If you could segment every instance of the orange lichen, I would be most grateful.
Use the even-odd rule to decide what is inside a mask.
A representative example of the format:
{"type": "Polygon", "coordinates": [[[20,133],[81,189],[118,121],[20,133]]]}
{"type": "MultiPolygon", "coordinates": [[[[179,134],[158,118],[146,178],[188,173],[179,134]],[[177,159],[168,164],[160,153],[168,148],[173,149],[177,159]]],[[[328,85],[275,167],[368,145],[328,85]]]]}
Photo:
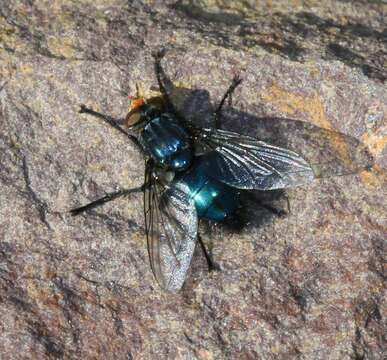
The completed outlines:
{"type": "Polygon", "coordinates": [[[375,132],[371,133],[366,133],[362,138],[363,143],[368,146],[368,148],[372,154],[373,155],[375,156],[381,153],[385,148],[387,144],[387,127],[383,126],[376,130],[375,132]]]}
{"type": "Polygon", "coordinates": [[[298,111],[307,113],[314,124],[323,128],[333,130],[332,126],[327,118],[323,105],[317,94],[309,97],[302,94],[293,93],[286,90],[275,84],[274,84],[263,94],[263,98],[275,105],[283,112],[292,115],[298,111]]]}
{"type": "MultiPolygon", "coordinates": [[[[366,133],[362,138],[363,143],[367,146],[371,154],[375,157],[383,152],[387,144],[387,130],[386,126],[382,126],[373,133],[366,133]]],[[[386,185],[387,179],[386,173],[379,165],[374,165],[371,173],[365,171],[360,174],[362,181],[368,186],[374,188],[381,188],[386,185]]]]}
{"type": "Polygon", "coordinates": [[[368,171],[364,171],[360,173],[360,176],[363,183],[370,188],[385,188],[387,183],[387,175],[385,170],[383,169],[378,165],[374,165],[372,168],[372,172],[368,171]]]}

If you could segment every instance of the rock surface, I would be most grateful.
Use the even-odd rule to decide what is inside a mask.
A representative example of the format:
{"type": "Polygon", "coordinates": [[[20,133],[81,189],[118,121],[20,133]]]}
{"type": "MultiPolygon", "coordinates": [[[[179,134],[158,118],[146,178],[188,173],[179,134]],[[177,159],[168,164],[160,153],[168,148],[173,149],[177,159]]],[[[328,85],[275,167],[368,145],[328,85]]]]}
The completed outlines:
{"type": "Polygon", "coordinates": [[[386,70],[386,3],[377,0],[335,1],[185,1],[61,0],[47,1],[10,0],[0,2],[0,359],[384,359],[386,352],[386,172],[386,115],[387,111],[386,70]],[[221,271],[208,273],[202,253],[197,251],[189,278],[183,290],[175,295],[162,292],[155,284],[148,264],[141,195],[119,200],[78,217],[70,217],[67,211],[120,187],[141,185],[144,169],[141,155],[123,136],[94,119],[77,113],[82,102],[114,117],[124,117],[128,104],[127,96],[134,93],[136,82],[147,96],[155,86],[151,52],[163,46],[169,47],[164,66],[175,86],[174,99],[192,121],[208,124],[213,106],[218,102],[234,74],[240,73],[244,80],[226,113],[225,127],[294,149],[320,168],[321,178],[309,185],[287,191],[291,212],[285,217],[276,217],[250,199],[246,207],[247,225],[236,233],[223,226],[204,230],[204,239],[221,271]],[[369,154],[374,158],[371,168],[369,154]]]}

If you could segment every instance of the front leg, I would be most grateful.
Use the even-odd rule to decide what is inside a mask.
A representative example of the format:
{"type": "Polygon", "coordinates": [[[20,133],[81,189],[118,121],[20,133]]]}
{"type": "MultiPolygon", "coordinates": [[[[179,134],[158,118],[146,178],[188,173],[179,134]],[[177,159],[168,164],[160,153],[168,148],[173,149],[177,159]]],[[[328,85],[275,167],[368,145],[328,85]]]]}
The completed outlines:
{"type": "Polygon", "coordinates": [[[133,135],[130,134],[122,128],[119,124],[119,120],[115,119],[112,117],[98,112],[90,108],[89,108],[82,104],[80,107],[79,113],[83,114],[82,113],[91,115],[102,120],[106,123],[114,128],[123,134],[133,142],[136,146],[138,148],[142,151],[142,147],[139,142],[137,138],[133,135]]]}
{"type": "Polygon", "coordinates": [[[168,78],[165,73],[161,65],[161,59],[165,56],[166,50],[162,49],[152,54],[155,60],[154,67],[159,89],[165,101],[166,105],[166,111],[178,115],[178,113],[172,103],[168,89],[169,88],[170,90],[173,86],[172,82],[168,78]]]}

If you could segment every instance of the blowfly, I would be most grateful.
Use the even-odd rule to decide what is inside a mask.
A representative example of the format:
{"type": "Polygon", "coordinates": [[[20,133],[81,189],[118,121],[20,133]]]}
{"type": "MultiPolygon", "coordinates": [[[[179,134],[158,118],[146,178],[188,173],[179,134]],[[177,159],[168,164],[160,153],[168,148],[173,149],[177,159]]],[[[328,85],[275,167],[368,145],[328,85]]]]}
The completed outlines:
{"type": "MultiPolygon", "coordinates": [[[[198,225],[200,218],[220,222],[232,217],[239,204],[239,193],[243,190],[268,190],[288,188],[312,180],[315,176],[311,166],[298,154],[287,149],[270,145],[251,137],[220,129],[220,124],[222,109],[225,102],[241,82],[240,77],[235,77],[223,97],[214,113],[214,128],[200,128],[189,122],[176,111],[166,84],[167,79],[161,65],[161,60],[164,55],[163,50],[155,54],[155,71],[161,96],[148,99],[140,97],[132,98],[130,110],[126,117],[127,131],[112,118],[82,105],[80,112],[92,115],[101,119],[121,132],[135,144],[143,154],[145,159],[145,176],[143,185],[137,188],[119,190],[84,206],[71,210],[73,216],[117,198],[136,192],[143,192],[143,202],[145,222],[145,231],[151,268],[159,285],[167,291],[176,292],[183,286],[197,242],[205,249],[198,232],[198,225]]],[[[204,252],[208,261],[208,254],[204,252]]]]}

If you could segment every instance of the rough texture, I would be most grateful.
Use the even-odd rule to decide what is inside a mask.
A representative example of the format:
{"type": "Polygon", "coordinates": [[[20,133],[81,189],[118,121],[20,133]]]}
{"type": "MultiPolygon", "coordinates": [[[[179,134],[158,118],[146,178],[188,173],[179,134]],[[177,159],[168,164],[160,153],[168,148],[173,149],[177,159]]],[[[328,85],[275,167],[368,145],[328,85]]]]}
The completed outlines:
{"type": "Polygon", "coordinates": [[[335,1],[224,1],[14,0],[0,2],[0,359],[380,359],[386,355],[385,255],[386,251],[386,114],[387,110],[386,71],[386,5],[377,0],[335,1]],[[323,178],[307,186],[288,191],[291,214],[278,218],[249,198],[245,210],[247,226],[235,233],[226,227],[204,228],[204,239],[222,270],[208,274],[202,253],[197,251],[187,285],[177,296],[164,293],[156,287],[148,263],[140,194],[118,200],[81,217],[71,218],[66,211],[119,188],[141,185],[144,170],[141,156],[123,136],[94,119],[76,113],[81,102],[119,118],[127,112],[127,94],[134,94],[136,82],[147,95],[155,85],[151,52],[164,44],[170,49],[163,64],[175,85],[174,99],[193,121],[208,123],[212,106],[219,100],[235,72],[245,79],[234,95],[232,108],[228,108],[225,126],[298,151],[319,168],[323,178]],[[369,153],[375,158],[371,169],[362,171],[369,163],[369,153]]]}

